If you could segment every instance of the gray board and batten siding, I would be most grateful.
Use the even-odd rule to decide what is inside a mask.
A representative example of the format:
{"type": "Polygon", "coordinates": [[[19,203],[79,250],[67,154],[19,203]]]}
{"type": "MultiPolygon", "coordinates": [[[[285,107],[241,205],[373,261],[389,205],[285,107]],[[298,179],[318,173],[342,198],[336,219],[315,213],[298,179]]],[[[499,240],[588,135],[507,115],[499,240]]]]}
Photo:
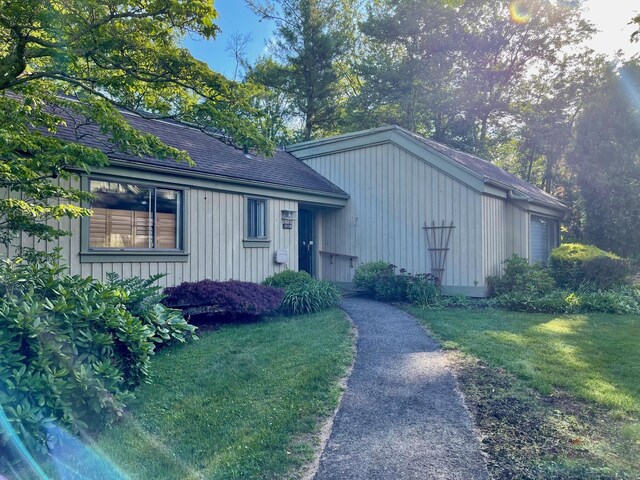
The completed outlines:
{"type": "Polygon", "coordinates": [[[245,153],[199,130],[170,122],[145,119],[125,113],[125,118],[135,129],[156,135],[166,144],[187,152],[196,164],[192,166],[171,160],[132,156],[117,152],[108,138],[101,134],[96,125],[62,111],[55,111],[66,121],[55,134],[61,138],[101,149],[110,158],[110,165],[88,175],[80,172],[74,180],[57,180],[62,186],[88,189],[90,179],[172,189],[181,192],[179,248],[162,250],[105,248],[91,248],[89,226],[91,218],[69,220],[65,218],[50,223],[72,234],[49,242],[37,241],[24,235],[18,238],[11,250],[0,254],[14,256],[18,247],[30,247],[51,252],[58,247],[70,273],[105,280],[108,273],[114,272],[123,277],[136,276],[146,277],[159,273],[167,275],[159,282],[164,286],[205,279],[224,280],[232,279],[256,282],[287,268],[296,270],[298,266],[298,229],[295,221],[286,230],[282,225],[282,211],[293,212],[294,219],[301,203],[331,210],[345,205],[348,195],[295,157],[281,150],[272,157],[245,153]],[[255,239],[247,238],[247,203],[250,198],[266,199],[266,238],[255,239]],[[288,253],[288,263],[276,263],[273,256],[280,249],[288,253]]]}
{"type": "Polygon", "coordinates": [[[302,240],[312,255],[306,262],[316,277],[338,282],[351,282],[357,264],[382,259],[414,273],[429,272],[433,267],[424,226],[453,223],[447,259],[442,280],[446,292],[478,296],[486,294],[486,276],[500,273],[503,261],[514,253],[528,258],[543,257],[557,238],[558,221],[567,209],[556,199],[486,161],[423,138],[397,127],[387,127],[294,145],[270,157],[248,154],[202,131],[171,122],[145,119],[129,114],[124,115],[133,128],[158,136],[164,143],[187,152],[196,164],[191,166],[164,159],[130,156],[117,151],[96,125],[63,111],[55,113],[66,119],[55,134],[61,138],[101,149],[110,159],[110,166],[71,181],[57,180],[66,186],[89,188],[91,180],[127,184],[154,192],[178,191],[179,205],[173,213],[150,210],[158,201],[149,196],[150,211],[128,215],[125,207],[96,206],[99,214],[90,230],[91,219],[52,222],[73,234],[51,242],[37,242],[23,235],[15,245],[52,251],[58,247],[71,273],[104,280],[110,271],[125,277],[167,274],[160,284],[168,286],[201,279],[259,281],[286,268],[297,270],[302,240]],[[266,221],[264,238],[250,238],[248,207],[256,202],[265,203],[260,215],[266,221]],[[145,224],[155,237],[161,218],[164,222],[161,242],[149,241],[154,250],[113,246],[145,244],[145,224]],[[131,227],[133,242],[110,243],[108,236],[131,227]],[[297,217],[302,209],[306,215],[309,238],[300,239],[297,217]],[[287,261],[279,264],[273,260],[278,250],[288,253],[287,261]],[[174,239],[167,231],[173,225],[180,225],[174,239]],[[160,250],[156,246],[176,243],[176,248],[160,250]],[[92,238],[110,248],[95,248],[92,238]],[[293,215],[293,222],[283,226],[285,217],[293,215]]]}
{"type": "Polygon", "coordinates": [[[486,161],[422,138],[398,127],[384,127],[291,146],[286,149],[349,194],[350,198],[345,208],[321,213],[322,250],[345,255],[332,258],[321,258],[323,277],[331,281],[351,282],[354,271],[347,256],[358,257],[358,263],[377,260],[388,261],[413,273],[429,272],[433,268],[424,226],[454,223],[442,283],[446,293],[486,296],[486,276],[501,274],[503,261],[515,254],[530,258],[530,226],[532,215],[538,215],[556,224],[567,209],[554,198],[486,161]]]}

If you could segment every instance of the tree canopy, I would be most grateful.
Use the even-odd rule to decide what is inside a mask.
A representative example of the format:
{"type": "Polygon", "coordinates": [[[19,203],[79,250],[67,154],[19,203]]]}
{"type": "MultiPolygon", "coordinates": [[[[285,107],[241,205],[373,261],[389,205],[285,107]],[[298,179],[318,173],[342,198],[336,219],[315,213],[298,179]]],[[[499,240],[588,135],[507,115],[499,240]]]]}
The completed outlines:
{"type": "Polygon", "coordinates": [[[640,255],[640,238],[636,232],[640,222],[640,66],[637,61],[630,61],[621,68],[610,67],[603,83],[592,95],[578,121],[575,146],[570,156],[570,163],[574,170],[584,204],[585,224],[585,236],[590,242],[624,256],[640,255]]]}
{"type": "MultiPolygon", "coordinates": [[[[565,201],[572,208],[565,227],[566,235],[589,239],[600,246],[627,255],[640,255],[640,246],[628,246],[612,233],[598,236],[608,208],[630,207],[615,221],[625,226],[618,232],[632,230],[639,207],[635,206],[631,185],[614,195],[616,176],[612,166],[619,162],[629,169],[637,152],[633,139],[626,136],[635,115],[627,111],[609,126],[599,124],[596,111],[607,112],[607,103],[623,102],[613,85],[625,78],[609,60],[585,47],[585,42],[596,30],[584,17],[582,2],[538,0],[277,0],[246,0],[264,17],[276,18],[278,26],[273,58],[263,58],[253,67],[251,81],[268,86],[272,96],[269,125],[289,139],[296,138],[296,114],[306,119],[299,129],[302,138],[396,124],[459,149],[478,154],[565,201]],[[318,41],[304,26],[312,5],[320,15],[316,18],[327,44],[318,41]],[[593,139],[602,137],[604,131],[620,147],[615,152],[599,147],[599,151],[584,150],[593,139]],[[599,187],[591,183],[586,173],[608,179],[599,187]],[[332,114],[326,117],[312,113],[319,107],[332,114]],[[591,126],[585,119],[593,114],[591,126]],[[577,160],[577,151],[585,158],[577,160]]],[[[640,40],[639,30],[630,41],[640,40]]],[[[640,29],[640,16],[633,19],[640,29]]]]}
{"type": "Polygon", "coordinates": [[[88,195],[76,189],[62,188],[50,180],[57,177],[68,178],[77,170],[86,170],[107,164],[107,157],[101,152],[51,135],[63,120],[62,111],[97,124],[102,132],[109,135],[116,148],[133,154],[174,158],[178,161],[190,161],[187,155],[131,128],[121,115],[120,109],[156,118],[170,118],[217,134],[229,143],[268,152],[273,145],[261,135],[257,125],[261,113],[250,101],[256,87],[231,82],[196,59],[179,43],[189,33],[212,39],[218,30],[215,24],[217,13],[211,0],[65,0],[3,0],[0,12],[0,190],[5,192],[0,200],[0,240],[7,245],[18,231],[47,240],[65,233],[45,223],[47,219],[88,215],[89,211],[77,205],[88,195]]]}

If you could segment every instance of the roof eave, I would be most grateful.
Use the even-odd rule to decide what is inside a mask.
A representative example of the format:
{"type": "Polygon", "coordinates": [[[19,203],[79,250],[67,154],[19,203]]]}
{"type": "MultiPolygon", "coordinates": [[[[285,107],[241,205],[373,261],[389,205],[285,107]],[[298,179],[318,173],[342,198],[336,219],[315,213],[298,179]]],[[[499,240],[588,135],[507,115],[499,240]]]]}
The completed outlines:
{"type": "Polygon", "coordinates": [[[504,190],[508,192],[511,191],[516,191],[525,197],[523,200],[529,203],[544,206],[553,209],[559,210],[567,213],[570,209],[560,201],[554,199],[553,201],[545,202],[533,198],[525,192],[518,188],[512,185],[507,184],[485,177],[484,179],[487,184],[491,185],[504,190]]]}
{"type": "MultiPolygon", "coordinates": [[[[308,188],[304,188],[266,182],[262,182],[196,171],[190,171],[179,166],[171,167],[160,165],[153,165],[146,163],[120,159],[109,156],[111,166],[130,168],[133,166],[137,169],[152,172],[176,175],[186,178],[203,179],[237,185],[243,185],[293,193],[301,193],[314,196],[334,199],[339,200],[343,200],[345,204],[350,197],[348,193],[327,192],[308,188]]],[[[84,172],[84,170],[78,169],[78,172],[84,172]]]]}

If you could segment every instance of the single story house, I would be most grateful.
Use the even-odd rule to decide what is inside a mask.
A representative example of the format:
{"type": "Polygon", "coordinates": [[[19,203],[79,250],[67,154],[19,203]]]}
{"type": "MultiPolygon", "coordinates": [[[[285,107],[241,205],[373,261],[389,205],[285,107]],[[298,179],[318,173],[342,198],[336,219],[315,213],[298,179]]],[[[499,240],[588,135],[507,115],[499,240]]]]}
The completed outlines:
{"type": "Polygon", "coordinates": [[[488,162],[421,137],[398,127],[384,127],[290,146],[269,157],[245,153],[197,129],[167,121],[143,119],[136,115],[124,114],[133,128],[156,135],[167,144],[187,152],[195,162],[195,167],[169,160],[137,157],[118,153],[96,127],[70,118],[56,135],[102,149],[110,157],[110,166],[88,174],[80,172],[80,187],[95,193],[92,217],[76,220],[62,219],[59,227],[72,232],[72,236],[39,243],[23,236],[19,243],[48,250],[59,247],[71,273],[102,279],[111,271],[125,277],[165,273],[165,286],[204,279],[259,281],[284,269],[304,270],[319,278],[337,282],[350,282],[357,264],[373,260],[386,260],[415,273],[434,271],[441,279],[445,292],[481,296],[486,294],[486,277],[501,272],[501,262],[515,254],[542,261],[559,241],[559,222],[566,208],[556,199],[488,162]]]}
{"type": "Polygon", "coordinates": [[[316,272],[328,281],[349,282],[353,274],[352,264],[381,259],[414,273],[432,272],[441,279],[445,293],[484,296],[487,290],[486,276],[502,274],[502,261],[516,254],[534,261],[546,261],[552,249],[560,243],[560,221],[568,209],[561,202],[540,189],[508,173],[490,162],[422,137],[397,126],[388,126],[289,146],[286,150],[349,194],[349,200],[344,208],[317,211],[315,238],[320,242],[316,272]]]}

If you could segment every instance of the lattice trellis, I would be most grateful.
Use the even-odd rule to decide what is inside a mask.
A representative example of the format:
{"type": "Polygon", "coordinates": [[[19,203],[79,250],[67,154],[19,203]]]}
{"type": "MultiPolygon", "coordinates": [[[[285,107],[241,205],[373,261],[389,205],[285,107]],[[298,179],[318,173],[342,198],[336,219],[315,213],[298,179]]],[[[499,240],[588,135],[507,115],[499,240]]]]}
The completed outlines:
{"type": "Polygon", "coordinates": [[[426,221],[424,227],[427,237],[428,247],[430,254],[432,268],[431,273],[441,282],[444,276],[446,265],[447,255],[449,251],[449,244],[452,232],[455,227],[452,220],[450,225],[446,225],[444,219],[440,225],[436,225],[436,221],[432,221],[430,227],[426,221]]]}

